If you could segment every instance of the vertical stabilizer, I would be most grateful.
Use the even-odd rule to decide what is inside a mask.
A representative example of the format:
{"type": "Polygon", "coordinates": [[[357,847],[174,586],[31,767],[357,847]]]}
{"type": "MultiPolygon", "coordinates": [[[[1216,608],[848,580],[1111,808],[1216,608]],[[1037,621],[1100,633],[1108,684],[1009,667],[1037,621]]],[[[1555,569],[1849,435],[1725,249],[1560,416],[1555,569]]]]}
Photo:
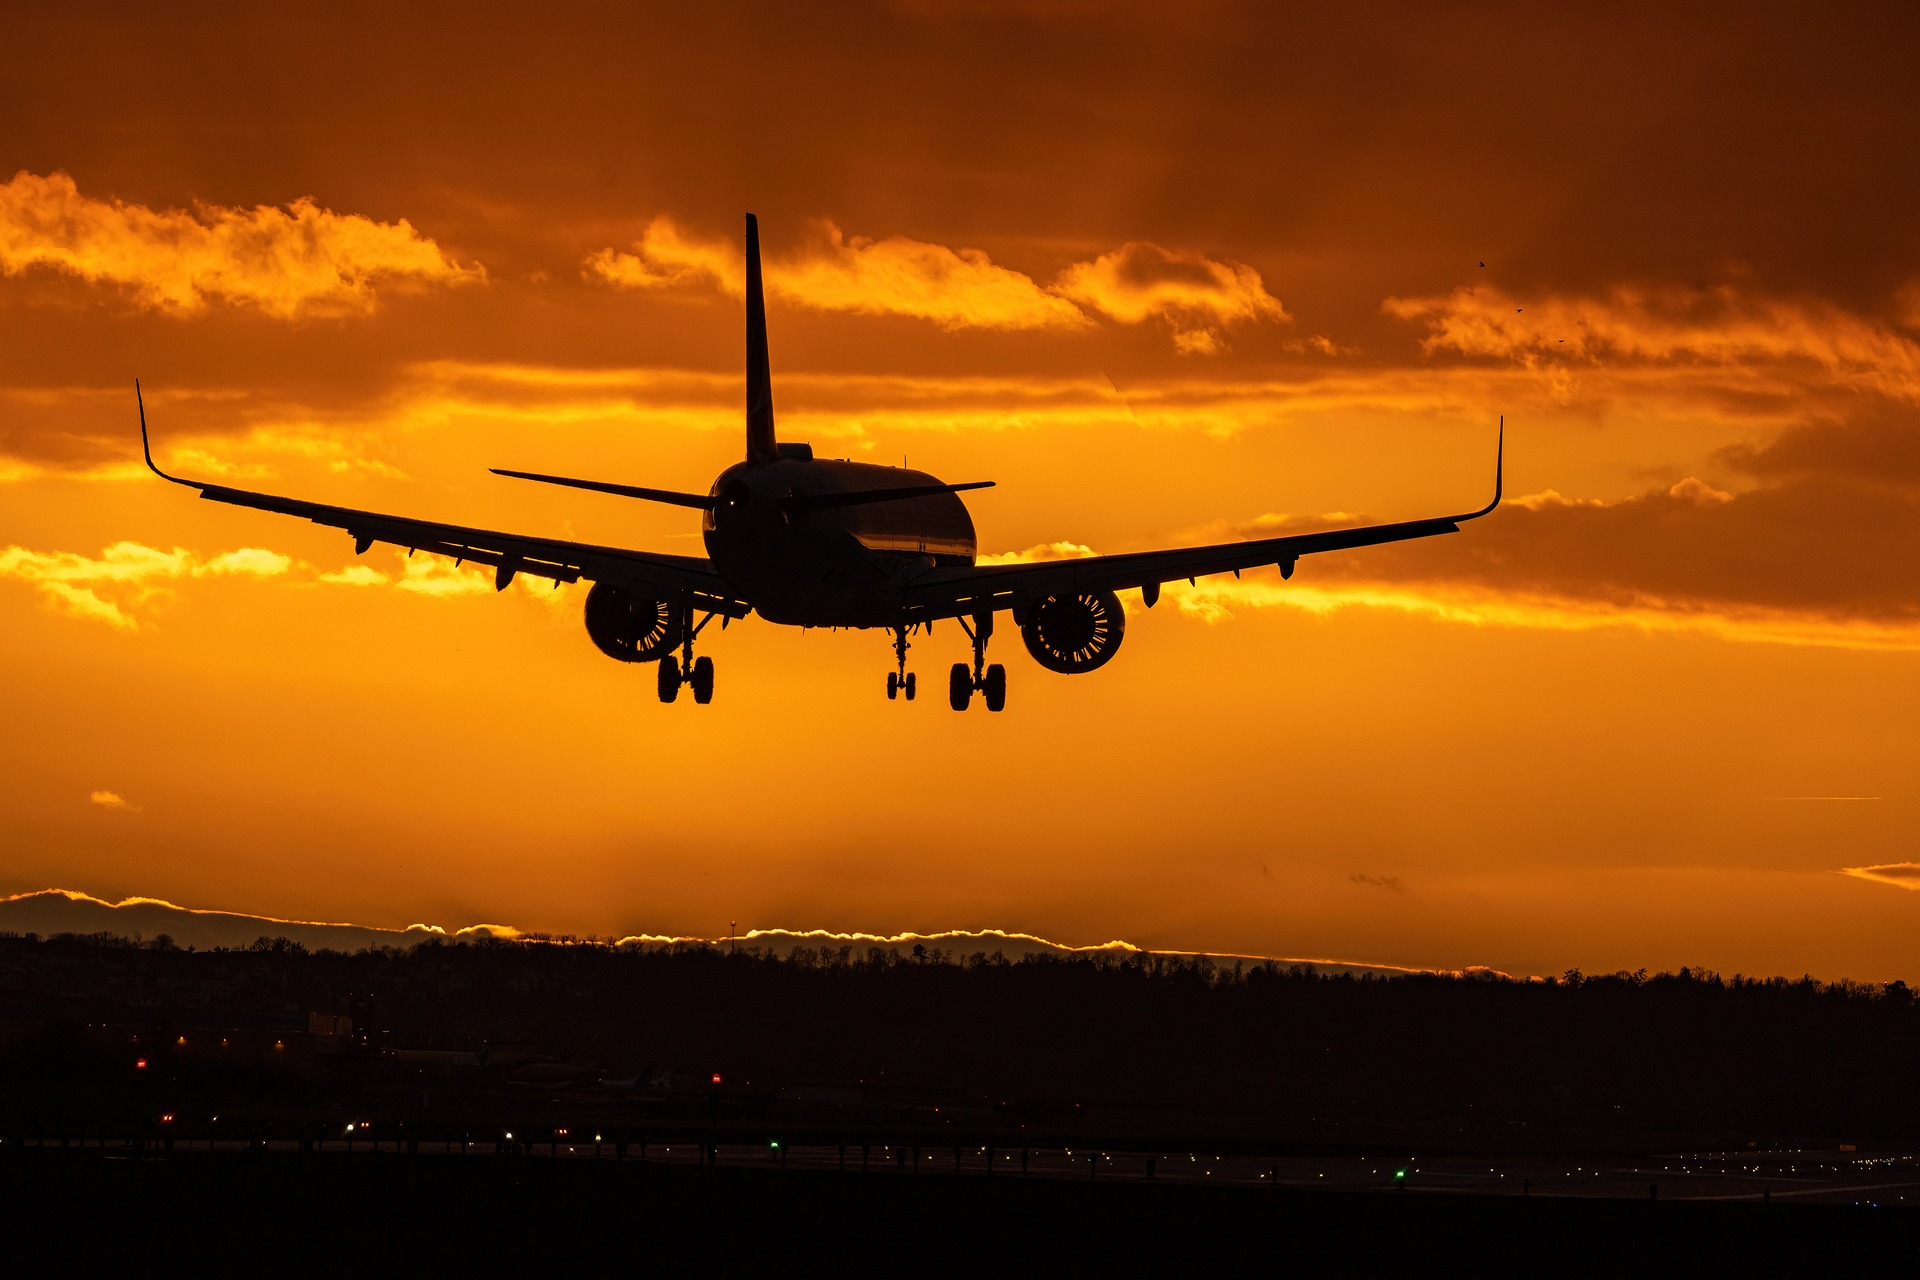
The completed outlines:
{"type": "Polygon", "coordinates": [[[776,453],[768,344],[757,219],[749,212],[746,216],[746,301],[747,311],[746,458],[748,462],[770,460],[776,453]]]}

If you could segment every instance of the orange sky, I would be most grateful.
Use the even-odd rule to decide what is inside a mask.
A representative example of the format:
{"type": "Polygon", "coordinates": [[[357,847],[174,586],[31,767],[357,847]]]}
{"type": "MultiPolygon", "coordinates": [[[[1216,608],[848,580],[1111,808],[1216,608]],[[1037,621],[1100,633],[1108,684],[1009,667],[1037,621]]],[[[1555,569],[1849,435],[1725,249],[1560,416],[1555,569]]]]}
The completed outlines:
{"type": "MultiPolygon", "coordinates": [[[[1908,64],[1920,19],[1908,6],[1758,10],[1320,14],[1271,5],[916,4],[803,12],[547,5],[536,18],[343,7],[306,20],[239,7],[11,19],[0,119],[0,815],[0,893],[54,886],[295,918],[709,936],[726,925],[883,931],[1000,927],[1062,939],[1530,972],[1690,965],[1866,978],[1916,977],[1920,474],[1920,97],[1908,64]],[[740,214],[762,217],[780,431],[821,451],[1000,483],[970,502],[987,554],[1133,550],[1338,518],[1400,519],[1470,508],[1485,500],[1495,416],[1509,420],[1508,508],[1459,535],[1170,590],[1109,667],[1080,679],[1047,675],[1003,633],[1011,692],[1004,716],[885,701],[886,638],[737,624],[705,645],[720,670],[714,706],[658,705],[649,672],[606,661],[584,637],[579,590],[490,581],[286,519],[199,502],[138,469],[130,381],[143,378],[160,455],[181,473],[352,506],[684,553],[700,548],[686,512],[496,479],[489,465],[701,490],[741,447],[740,214]]],[[[950,625],[913,650],[923,682],[966,652],[950,625]]]]}

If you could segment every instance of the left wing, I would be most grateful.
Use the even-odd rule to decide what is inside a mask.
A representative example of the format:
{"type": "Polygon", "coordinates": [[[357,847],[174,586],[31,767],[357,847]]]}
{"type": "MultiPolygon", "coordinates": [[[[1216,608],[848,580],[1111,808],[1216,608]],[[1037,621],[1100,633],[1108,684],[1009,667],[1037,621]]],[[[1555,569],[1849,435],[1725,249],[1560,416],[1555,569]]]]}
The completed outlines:
{"type": "Polygon", "coordinates": [[[904,592],[909,614],[917,619],[963,616],[1018,606],[1040,597],[1140,587],[1155,599],[1160,583],[1276,564],[1288,578],[1300,556],[1459,532],[1460,524],[1491,514],[1501,502],[1505,422],[1502,417],[1496,460],[1496,479],[1492,501],[1480,510],[1449,516],[1214,545],[1012,565],[931,570],[913,579],[904,592]]]}
{"type": "Polygon", "coordinates": [[[152,459],[143,408],[137,383],[143,450],[148,467],[163,479],[198,490],[203,499],[305,518],[321,525],[342,529],[354,537],[356,555],[379,542],[494,567],[496,590],[504,589],[518,573],[540,576],[559,582],[602,581],[667,598],[688,600],[694,609],[731,618],[745,617],[751,606],[733,595],[724,579],[706,558],[659,554],[477,529],[298,500],[175,477],[161,470],[152,459]]]}

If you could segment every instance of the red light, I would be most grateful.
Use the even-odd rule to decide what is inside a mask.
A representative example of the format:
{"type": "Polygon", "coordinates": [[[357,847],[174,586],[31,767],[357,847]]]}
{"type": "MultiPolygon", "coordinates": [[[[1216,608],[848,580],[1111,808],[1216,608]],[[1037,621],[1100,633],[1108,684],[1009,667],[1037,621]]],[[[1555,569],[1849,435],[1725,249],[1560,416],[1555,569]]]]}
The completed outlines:
{"type": "Polygon", "coordinates": [[[135,1064],[136,1070],[145,1070],[148,1066],[148,1061],[143,1057],[137,1059],[135,1064]]]}
{"type": "Polygon", "coordinates": [[[171,1124],[174,1120],[174,1113],[164,1113],[160,1118],[162,1124],[171,1124]]]}
{"type": "Polygon", "coordinates": [[[716,1072],[712,1075],[711,1080],[712,1084],[719,1085],[722,1083],[722,1078],[721,1074],[716,1072]]]}

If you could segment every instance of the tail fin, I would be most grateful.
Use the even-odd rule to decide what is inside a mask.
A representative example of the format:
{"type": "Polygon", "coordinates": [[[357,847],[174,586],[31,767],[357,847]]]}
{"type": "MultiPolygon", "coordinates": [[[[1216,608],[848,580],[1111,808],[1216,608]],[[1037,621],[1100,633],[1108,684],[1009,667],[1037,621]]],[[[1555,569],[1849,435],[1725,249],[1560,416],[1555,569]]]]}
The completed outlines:
{"type": "Polygon", "coordinates": [[[746,389],[746,457],[748,462],[769,460],[776,456],[773,408],[770,381],[770,368],[757,219],[749,212],[746,217],[747,384],[746,389]]]}

